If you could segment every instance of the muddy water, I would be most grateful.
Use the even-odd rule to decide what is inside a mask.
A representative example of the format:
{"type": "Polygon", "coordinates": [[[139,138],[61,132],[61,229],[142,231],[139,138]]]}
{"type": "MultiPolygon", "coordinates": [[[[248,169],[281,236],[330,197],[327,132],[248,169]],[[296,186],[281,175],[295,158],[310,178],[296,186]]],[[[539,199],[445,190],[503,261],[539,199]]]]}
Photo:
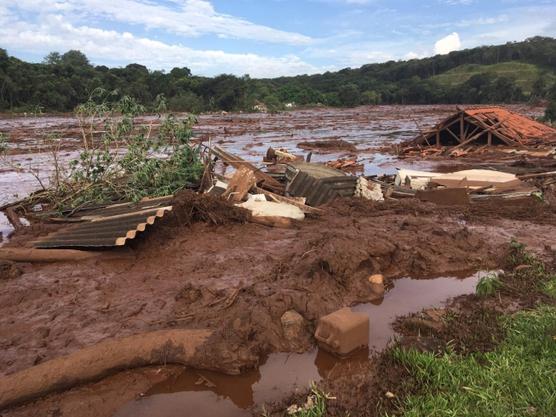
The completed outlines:
{"type": "Polygon", "coordinates": [[[226,416],[235,417],[251,415],[248,409],[254,406],[260,407],[265,403],[283,399],[292,393],[306,389],[310,382],[332,377],[335,368],[348,362],[354,363],[366,361],[370,353],[383,350],[395,336],[392,324],[397,317],[432,307],[441,306],[447,299],[460,295],[473,293],[481,273],[464,279],[454,277],[419,280],[404,278],[395,280],[393,288],[388,291],[382,300],[353,307],[354,311],[369,314],[371,328],[369,344],[370,350],[362,351],[347,359],[341,360],[319,349],[303,354],[292,354],[280,353],[270,355],[264,364],[257,369],[241,376],[228,376],[206,371],[186,370],[179,377],[164,382],[154,387],[143,398],[127,403],[114,417],[139,417],[143,416],[172,417],[182,417],[184,413],[198,417],[226,416]]]}
{"type": "MultiPolygon", "coordinates": [[[[451,104],[435,106],[367,106],[350,109],[339,109],[323,108],[298,110],[274,114],[208,114],[199,116],[199,122],[194,131],[196,138],[202,140],[205,144],[218,145],[248,160],[260,164],[269,146],[283,148],[302,157],[307,157],[308,151],[298,148],[298,143],[304,141],[321,141],[342,139],[356,146],[356,152],[329,152],[313,151],[312,162],[323,162],[356,155],[363,168],[358,174],[370,175],[395,172],[395,168],[431,169],[435,166],[427,161],[414,162],[401,161],[381,150],[384,146],[395,144],[416,136],[420,129],[434,124],[455,110],[451,104]]],[[[77,119],[71,115],[12,117],[0,115],[0,131],[8,135],[9,139],[8,145],[12,156],[6,161],[0,160],[0,205],[17,195],[21,197],[41,187],[28,171],[36,171],[44,181],[51,175],[52,160],[47,150],[47,138],[53,135],[63,139],[61,160],[71,159],[67,152],[78,150],[81,136],[77,119]],[[13,168],[20,163],[22,168],[13,168]]],[[[507,106],[514,110],[532,116],[540,115],[543,109],[535,107],[519,106],[507,106]]],[[[154,116],[144,116],[137,121],[142,124],[156,124],[160,121],[154,116]]]]}

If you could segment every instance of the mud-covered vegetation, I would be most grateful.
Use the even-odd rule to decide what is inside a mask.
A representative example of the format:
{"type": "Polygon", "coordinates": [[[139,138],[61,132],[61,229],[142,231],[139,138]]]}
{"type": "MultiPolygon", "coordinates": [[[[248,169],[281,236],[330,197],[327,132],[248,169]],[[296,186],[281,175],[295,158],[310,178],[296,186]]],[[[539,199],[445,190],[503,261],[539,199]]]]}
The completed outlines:
{"type": "Polygon", "coordinates": [[[0,110],[36,112],[45,111],[71,111],[77,105],[85,101],[91,92],[100,87],[109,90],[118,89],[122,94],[137,97],[141,104],[150,105],[160,93],[166,95],[171,110],[196,112],[222,110],[253,110],[256,105],[264,103],[270,110],[278,110],[290,103],[301,105],[354,106],[364,104],[501,103],[556,98],[555,76],[556,50],[556,39],[537,37],[522,42],[476,48],[428,58],[368,65],[355,69],[348,68],[337,72],[270,79],[252,79],[248,76],[221,75],[213,78],[194,76],[186,66],[168,71],[152,71],[140,64],[130,64],[123,68],[109,68],[103,65],[94,66],[85,55],[78,51],[70,51],[63,54],[52,52],[39,64],[27,63],[9,55],[0,48],[0,110]]]}
{"type": "MultiPolygon", "coordinates": [[[[188,144],[196,120],[194,116],[178,118],[171,114],[166,114],[166,101],[162,95],[156,98],[156,109],[160,114],[156,124],[140,124],[137,118],[145,112],[145,107],[129,96],[122,96],[115,92],[108,92],[100,88],[93,91],[86,102],[75,107],[75,115],[79,122],[80,140],[76,158],[65,164],[60,161],[59,155],[64,139],[54,135],[45,139],[45,146],[51,155],[54,168],[49,188],[44,187],[39,196],[41,202],[46,202],[59,210],[72,210],[80,207],[123,200],[136,201],[144,197],[153,197],[169,195],[189,186],[195,186],[201,178],[204,167],[199,155],[199,151],[188,144]]],[[[0,158],[7,148],[0,136],[0,158]]]]}

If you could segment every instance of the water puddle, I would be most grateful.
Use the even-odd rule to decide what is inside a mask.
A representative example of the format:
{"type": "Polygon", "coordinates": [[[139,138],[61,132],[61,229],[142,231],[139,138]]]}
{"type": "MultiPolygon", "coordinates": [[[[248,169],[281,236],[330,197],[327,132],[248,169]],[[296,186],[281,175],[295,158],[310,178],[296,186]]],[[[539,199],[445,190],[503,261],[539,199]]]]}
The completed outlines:
{"type": "Polygon", "coordinates": [[[369,314],[371,327],[369,344],[370,350],[361,352],[345,360],[341,360],[319,349],[303,354],[292,354],[280,353],[270,355],[264,364],[257,369],[240,376],[228,376],[209,371],[187,370],[177,377],[155,386],[142,398],[128,403],[116,413],[114,417],[140,417],[144,416],[171,417],[180,417],[185,414],[200,417],[224,416],[229,417],[250,416],[249,408],[273,401],[278,401],[297,391],[306,389],[310,382],[333,376],[332,372],[341,365],[354,364],[367,361],[370,352],[383,350],[395,336],[392,325],[396,318],[427,308],[442,306],[445,301],[456,296],[473,293],[478,280],[485,273],[479,273],[467,278],[446,277],[424,280],[405,278],[395,280],[393,288],[385,294],[384,298],[373,303],[363,304],[353,307],[354,311],[369,314]]]}

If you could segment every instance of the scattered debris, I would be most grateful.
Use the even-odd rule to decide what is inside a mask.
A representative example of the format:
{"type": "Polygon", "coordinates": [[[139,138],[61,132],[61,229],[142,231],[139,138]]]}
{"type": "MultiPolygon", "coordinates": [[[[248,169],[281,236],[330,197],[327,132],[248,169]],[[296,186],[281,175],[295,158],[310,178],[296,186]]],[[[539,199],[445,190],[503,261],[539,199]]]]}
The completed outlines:
{"type": "Polygon", "coordinates": [[[325,152],[342,151],[346,151],[353,152],[357,150],[356,146],[351,143],[341,139],[332,139],[334,140],[318,141],[306,141],[300,142],[296,145],[302,149],[317,151],[325,152]]]}
{"type": "Polygon", "coordinates": [[[363,177],[359,177],[357,181],[356,188],[354,196],[374,201],[384,201],[384,197],[381,185],[377,183],[370,181],[363,177]]]}
{"type": "Polygon", "coordinates": [[[318,206],[329,202],[340,197],[351,197],[354,195],[357,178],[352,176],[347,176],[341,171],[333,169],[321,164],[301,162],[287,164],[286,177],[288,183],[286,191],[290,196],[299,197],[305,197],[307,205],[312,206],[318,206]]]}
{"type": "Polygon", "coordinates": [[[315,337],[319,343],[319,346],[326,350],[339,355],[346,355],[361,348],[368,346],[369,334],[369,317],[365,314],[352,312],[350,308],[344,308],[319,319],[318,325],[315,333],[315,337]]]}
{"type": "Polygon", "coordinates": [[[485,146],[507,146],[515,148],[530,148],[552,146],[556,145],[556,129],[521,115],[500,107],[487,107],[481,108],[458,109],[456,113],[442,121],[433,128],[422,133],[418,137],[404,145],[402,152],[406,154],[425,151],[427,147],[437,149],[432,153],[442,153],[447,152],[452,156],[458,157],[481,150],[485,146]]]}
{"type": "Polygon", "coordinates": [[[303,220],[305,216],[302,210],[295,206],[290,204],[284,203],[269,202],[267,201],[263,202],[252,200],[248,200],[248,201],[240,204],[237,206],[250,210],[253,217],[283,217],[298,220],[303,220]]]}
{"type": "Polygon", "coordinates": [[[520,198],[535,195],[540,192],[538,188],[522,181],[515,175],[498,171],[477,169],[445,173],[441,173],[406,170],[399,170],[393,182],[397,192],[403,192],[426,201],[437,202],[441,204],[450,204],[450,200],[456,204],[468,204],[467,200],[462,189],[469,194],[471,199],[481,199],[494,197],[509,198],[520,198]],[[444,189],[461,189],[455,192],[441,191],[444,189]],[[431,190],[440,190],[436,193],[427,192],[431,190]]]}
{"type": "Polygon", "coordinates": [[[330,161],[325,164],[332,168],[342,170],[348,172],[356,172],[364,170],[364,166],[362,163],[358,163],[356,156],[352,158],[341,158],[335,161],[330,161]]]}
{"type": "Polygon", "coordinates": [[[230,181],[226,189],[222,195],[223,198],[233,203],[237,203],[242,201],[250,190],[257,182],[254,172],[250,169],[246,167],[240,167],[236,172],[230,181]]]}
{"type": "Polygon", "coordinates": [[[238,169],[241,167],[245,167],[253,171],[254,174],[257,179],[257,184],[258,186],[274,192],[284,192],[284,186],[271,176],[258,169],[252,164],[237,156],[224,151],[221,147],[215,146],[210,152],[220,159],[225,163],[230,165],[238,169]]]}

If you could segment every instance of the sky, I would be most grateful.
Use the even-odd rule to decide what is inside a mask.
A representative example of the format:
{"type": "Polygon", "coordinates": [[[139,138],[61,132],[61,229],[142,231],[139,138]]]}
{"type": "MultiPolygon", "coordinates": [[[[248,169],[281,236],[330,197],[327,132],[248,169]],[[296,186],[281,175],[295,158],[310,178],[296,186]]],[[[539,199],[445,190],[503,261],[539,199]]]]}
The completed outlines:
{"type": "Polygon", "coordinates": [[[213,76],[223,73],[263,78],[291,75],[319,73],[391,60],[401,60],[424,57],[477,46],[519,41],[536,35],[556,37],[556,0],[253,0],[0,0],[0,48],[6,49],[9,54],[30,62],[41,62],[49,52],[76,49],[84,52],[95,65],[124,66],[130,63],[142,64],[153,70],[169,70],[174,67],[189,67],[195,75],[213,76]]]}

